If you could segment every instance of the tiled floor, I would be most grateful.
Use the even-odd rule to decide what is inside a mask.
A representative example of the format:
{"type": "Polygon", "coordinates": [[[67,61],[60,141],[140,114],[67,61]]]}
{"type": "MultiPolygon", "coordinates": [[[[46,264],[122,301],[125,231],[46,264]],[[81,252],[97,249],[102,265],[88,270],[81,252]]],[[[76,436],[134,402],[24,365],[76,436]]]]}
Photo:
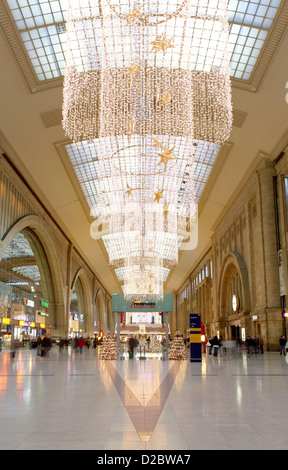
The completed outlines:
{"type": "Polygon", "coordinates": [[[288,449],[288,365],[285,358],[276,353],[248,357],[246,353],[231,357],[203,357],[203,364],[178,363],[155,360],[146,361],[132,360],[113,362],[99,362],[96,351],[85,351],[83,355],[52,349],[49,361],[37,357],[35,351],[23,350],[12,361],[8,352],[3,351],[0,356],[0,449],[42,449],[153,450],[236,449],[288,449]]]}

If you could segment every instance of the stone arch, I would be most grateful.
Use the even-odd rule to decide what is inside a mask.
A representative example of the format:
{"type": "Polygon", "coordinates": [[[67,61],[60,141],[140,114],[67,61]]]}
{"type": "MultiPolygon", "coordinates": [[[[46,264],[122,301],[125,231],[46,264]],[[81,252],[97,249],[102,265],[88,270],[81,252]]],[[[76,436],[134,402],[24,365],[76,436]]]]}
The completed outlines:
{"type": "Polygon", "coordinates": [[[243,312],[251,312],[251,299],[250,292],[248,271],[244,260],[242,256],[239,252],[235,251],[228,254],[223,261],[222,266],[220,272],[218,288],[218,297],[217,301],[218,313],[218,319],[227,319],[229,315],[230,309],[229,289],[230,281],[235,273],[236,272],[238,273],[242,284],[242,292],[243,296],[241,310],[243,312]]]}
{"type": "Polygon", "coordinates": [[[99,288],[95,296],[95,307],[96,311],[95,314],[97,321],[99,321],[100,325],[100,329],[102,329],[105,333],[108,328],[107,309],[106,311],[105,300],[105,296],[102,290],[99,288]]]}
{"type": "Polygon", "coordinates": [[[47,225],[41,217],[36,215],[30,215],[22,218],[15,222],[5,234],[0,243],[0,261],[1,261],[6,250],[9,246],[16,235],[24,230],[29,230],[38,240],[45,255],[50,273],[51,280],[55,304],[55,318],[57,330],[63,330],[65,327],[65,306],[66,302],[65,295],[65,290],[61,270],[57,256],[56,248],[54,242],[47,229],[47,225]]]}
{"type": "Polygon", "coordinates": [[[70,288],[70,294],[69,298],[71,303],[71,297],[76,284],[78,279],[80,281],[83,291],[83,297],[84,295],[83,302],[84,300],[85,318],[86,331],[89,335],[93,335],[92,317],[92,294],[90,285],[88,277],[85,268],[79,268],[76,272],[72,281],[70,288]]]}

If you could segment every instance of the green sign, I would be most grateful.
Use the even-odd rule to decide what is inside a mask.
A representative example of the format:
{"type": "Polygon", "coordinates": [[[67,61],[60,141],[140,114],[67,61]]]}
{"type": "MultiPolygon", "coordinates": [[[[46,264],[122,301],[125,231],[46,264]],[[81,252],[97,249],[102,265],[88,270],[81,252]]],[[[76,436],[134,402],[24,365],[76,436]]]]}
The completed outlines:
{"type": "Polygon", "coordinates": [[[144,296],[135,296],[135,299],[130,300],[126,300],[123,294],[112,294],[112,311],[115,312],[173,312],[174,308],[174,298],[173,294],[165,294],[162,301],[151,301],[144,296]]]}
{"type": "Polygon", "coordinates": [[[45,308],[48,308],[49,306],[48,302],[46,302],[43,300],[41,300],[41,306],[45,308]]]}

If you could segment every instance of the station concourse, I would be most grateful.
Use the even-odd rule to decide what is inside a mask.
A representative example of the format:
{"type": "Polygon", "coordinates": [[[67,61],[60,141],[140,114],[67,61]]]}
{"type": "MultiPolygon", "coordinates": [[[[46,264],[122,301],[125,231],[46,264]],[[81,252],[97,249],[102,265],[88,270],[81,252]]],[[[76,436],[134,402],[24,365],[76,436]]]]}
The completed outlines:
{"type": "Polygon", "coordinates": [[[287,394],[288,234],[288,3],[284,0],[181,1],[120,0],[75,0],[77,32],[71,26],[65,0],[0,0],[0,450],[137,450],[141,451],[244,450],[287,450],[287,394]],[[191,315],[198,315],[201,324],[191,327],[191,315]],[[116,296],[125,302],[115,307],[116,296]],[[215,52],[215,43],[226,43],[215,52]]]}

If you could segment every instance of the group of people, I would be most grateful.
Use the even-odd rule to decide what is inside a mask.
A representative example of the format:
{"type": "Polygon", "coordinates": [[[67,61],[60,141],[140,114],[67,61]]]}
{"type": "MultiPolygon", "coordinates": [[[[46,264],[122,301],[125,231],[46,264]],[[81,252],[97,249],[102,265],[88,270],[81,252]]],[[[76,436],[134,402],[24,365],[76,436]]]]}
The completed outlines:
{"type": "Polygon", "coordinates": [[[76,337],[74,337],[71,341],[71,346],[73,350],[77,352],[78,351],[79,351],[81,355],[83,352],[84,347],[85,347],[89,350],[91,345],[91,341],[90,338],[76,337]]]}
{"type": "Polygon", "coordinates": [[[47,336],[41,337],[39,336],[37,339],[37,355],[41,356],[43,358],[49,359],[49,353],[52,347],[52,341],[50,337],[46,335],[47,336]]]}
{"type": "MultiPolygon", "coordinates": [[[[219,339],[216,335],[212,338],[210,337],[206,345],[209,349],[209,355],[218,356],[218,354],[223,355],[223,351],[228,348],[227,344],[229,341],[224,341],[221,335],[219,339]]],[[[259,353],[264,354],[264,342],[263,338],[260,334],[258,337],[253,337],[247,336],[245,343],[247,349],[247,353],[250,354],[255,353],[259,353]]],[[[241,342],[231,341],[229,342],[232,343],[236,346],[242,346],[241,342]]]]}
{"type": "Polygon", "coordinates": [[[213,352],[213,356],[217,357],[219,349],[221,348],[220,353],[223,354],[223,341],[221,335],[219,339],[216,335],[212,338],[210,337],[206,345],[209,349],[209,355],[212,355],[213,352]]]}
{"type": "Polygon", "coordinates": [[[247,352],[249,354],[257,353],[259,352],[262,354],[264,354],[264,341],[262,336],[260,334],[258,337],[254,336],[254,338],[253,338],[249,336],[246,338],[246,342],[247,352]]]}

